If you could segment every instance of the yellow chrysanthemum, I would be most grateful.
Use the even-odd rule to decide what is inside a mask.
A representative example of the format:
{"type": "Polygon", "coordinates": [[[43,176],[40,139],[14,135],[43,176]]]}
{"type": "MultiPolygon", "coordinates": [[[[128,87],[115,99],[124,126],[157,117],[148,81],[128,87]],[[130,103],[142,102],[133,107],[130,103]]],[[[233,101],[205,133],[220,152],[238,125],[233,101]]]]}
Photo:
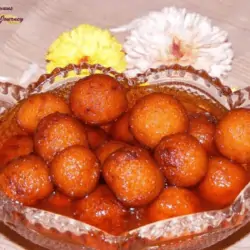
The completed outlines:
{"type": "MultiPolygon", "coordinates": [[[[49,74],[57,67],[64,67],[71,63],[76,64],[83,62],[87,62],[90,64],[100,64],[106,67],[111,67],[118,72],[122,72],[125,70],[126,66],[125,54],[122,50],[122,45],[118,42],[116,38],[112,36],[108,30],[104,30],[94,26],[83,24],[72,30],[68,32],[65,32],[59,36],[57,40],[55,40],[49,48],[46,58],[48,62],[46,69],[49,74]]],[[[81,73],[81,75],[86,75],[89,73],[84,70],[81,73]]],[[[70,72],[69,76],[75,76],[74,72],[70,72]]]]}
{"type": "Polygon", "coordinates": [[[149,86],[150,85],[147,81],[146,83],[140,84],[140,86],[149,86]]]}

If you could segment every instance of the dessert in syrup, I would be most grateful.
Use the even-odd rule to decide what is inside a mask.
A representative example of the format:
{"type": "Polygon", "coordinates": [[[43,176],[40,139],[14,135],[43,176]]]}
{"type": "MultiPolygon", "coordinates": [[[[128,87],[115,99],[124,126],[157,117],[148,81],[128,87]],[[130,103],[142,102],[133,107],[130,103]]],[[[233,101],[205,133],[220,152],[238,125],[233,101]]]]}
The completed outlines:
{"type": "Polygon", "coordinates": [[[219,120],[207,112],[181,101],[170,95],[158,92],[144,94],[131,108],[127,99],[127,89],[111,76],[100,74],[96,74],[78,80],[72,88],[68,101],[52,93],[36,94],[19,103],[16,118],[17,123],[23,133],[10,138],[3,143],[0,152],[0,191],[12,199],[26,205],[64,215],[82,221],[116,236],[124,232],[146,224],[175,217],[228,206],[232,203],[249,181],[249,171],[246,167],[250,162],[250,109],[237,109],[230,111],[219,120]]]}

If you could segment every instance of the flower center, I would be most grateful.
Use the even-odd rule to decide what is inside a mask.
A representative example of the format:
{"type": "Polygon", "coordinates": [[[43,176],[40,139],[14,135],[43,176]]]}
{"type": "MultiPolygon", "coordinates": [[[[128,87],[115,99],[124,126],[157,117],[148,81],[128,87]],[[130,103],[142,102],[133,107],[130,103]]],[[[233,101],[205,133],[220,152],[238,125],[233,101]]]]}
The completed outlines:
{"type": "Polygon", "coordinates": [[[85,56],[79,60],[79,64],[88,62],[89,58],[88,56],[85,56]]]}
{"type": "Polygon", "coordinates": [[[170,55],[170,59],[172,62],[173,63],[178,63],[184,65],[188,65],[192,64],[196,61],[197,57],[197,51],[195,48],[194,44],[191,45],[186,43],[182,40],[174,36],[172,42],[169,49],[170,55]]]}
{"type": "Polygon", "coordinates": [[[172,45],[170,49],[171,54],[177,59],[181,59],[184,55],[184,52],[182,51],[181,42],[178,38],[174,37],[173,40],[172,45]]]}

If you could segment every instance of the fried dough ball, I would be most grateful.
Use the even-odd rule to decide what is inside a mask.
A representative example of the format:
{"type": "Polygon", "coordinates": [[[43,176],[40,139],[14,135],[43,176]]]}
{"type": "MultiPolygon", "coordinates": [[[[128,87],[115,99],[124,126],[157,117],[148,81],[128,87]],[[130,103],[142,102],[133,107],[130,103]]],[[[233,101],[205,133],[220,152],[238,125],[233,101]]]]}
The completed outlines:
{"type": "Polygon", "coordinates": [[[54,113],[42,119],[37,128],[36,132],[34,136],[34,141],[35,151],[46,161],[51,161],[55,155],[66,148],[70,146],[76,145],[80,145],[88,147],[87,137],[86,136],[85,129],[81,123],[77,120],[66,114],[54,113]]]}
{"type": "Polygon", "coordinates": [[[195,138],[190,135],[184,133],[180,133],[163,138],[155,150],[154,156],[165,176],[169,184],[174,185],[180,187],[190,187],[195,185],[200,182],[205,175],[207,171],[208,159],[205,149],[201,145],[195,138]]]}
{"type": "Polygon", "coordinates": [[[100,128],[95,127],[85,126],[86,133],[89,145],[91,149],[96,149],[100,146],[106,141],[107,141],[108,137],[108,136],[105,132],[105,131],[100,128]]]}
{"type": "Polygon", "coordinates": [[[6,167],[1,170],[0,175],[0,190],[4,193],[10,198],[14,200],[18,201],[25,205],[34,205],[37,201],[41,200],[50,195],[53,190],[53,186],[50,179],[48,170],[47,166],[43,160],[39,157],[31,155],[21,157],[10,162],[6,167]]]}
{"type": "Polygon", "coordinates": [[[178,100],[173,97],[163,93],[153,93],[139,99],[132,109],[131,112],[129,122],[131,131],[136,139],[141,143],[153,149],[160,141],[163,137],[169,135],[182,132],[186,132],[188,128],[188,118],[184,107],[178,100]]]}
{"type": "Polygon", "coordinates": [[[57,112],[69,114],[70,110],[68,106],[64,101],[64,100],[57,96],[50,93],[41,93],[43,94],[39,94],[31,96],[22,103],[20,108],[17,114],[17,121],[20,127],[24,129],[25,131],[29,133],[33,133],[41,119],[45,117],[50,114],[57,112]]]}
{"type": "Polygon", "coordinates": [[[217,151],[216,146],[214,141],[214,137],[216,128],[215,120],[211,117],[204,114],[197,114],[190,117],[189,130],[188,129],[189,134],[196,138],[209,154],[215,155],[217,151]]]}
{"type": "Polygon", "coordinates": [[[99,163],[96,157],[89,149],[82,146],[73,146],[67,148],[55,156],[51,163],[50,168],[50,172],[54,183],[59,190],[64,194],[70,197],[75,198],[80,198],[84,196],[93,191],[97,184],[99,179],[100,173],[100,168],[99,163]]]}
{"type": "Polygon", "coordinates": [[[103,165],[105,161],[108,157],[110,155],[119,149],[123,147],[128,146],[128,145],[120,141],[115,141],[111,140],[113,141],[109,141],[103,144],[96,150],[96,154],[98,158],[102,165],[103,165]]]}
{"type": "Polygon", "coordinates": [[[110,190],[107,185],[99,185],[95,191],[85,198],[80,200],[76,202],[75,207],[75,214],[76,218],[84,222],[103,230],[114,234],[118,234],[126,230],[126,219],[128,212],[116,198],[110,190]]]}
{"type": "Polygon", "coordinates": [[[22,135],[17,135],[19,136],[14,136],[7,140],[2,147],[0,151],[0,168],[5,165],[12,160],[21,156],[27,155],[33,152],[33,141],[31,137],[22,135]]]}
{"type": "Polygon", "coordinates": [[[244,168],[237,164],[233,163],[227,159],[223,157],[212,157],[209,161],[208,167],[208,171],[206,176],[199,186],[199,191],[202,197],[206,200],[210,202],[223,207],[231,204],[235,200],[238,195],[248,182],[247,174],[244,168]]]}
{"type": "Polygon", "coordinates": [[[250,163],[250,109],[236,109],[227,113],[220,121],[218,125],[216,130],[215,139],[217,147],[222,155],[226,156],[226,157],[239,163],[250,163]]]}
{"type": "Polygon", "coordinates": [[[136,207],[146,205],[154,200],[159,194],[164,187],[164,178],[160,170],[156,164],[147,151],[141,148],[131,146],[122,148],[110,155],[104,163],[103,170],[103,175],[106,182],[114,193],[119,201],[120,201],[125,205],[131,207],[136,207]]]}
{"type": "Polygon", "coordinates": [[[111,134],[114,140],[121,141],[123,141],[127,143],[134,143],[135,141],[134,137],[130,131],[129,128],[129,118],[130,114],[131,113],[127,112],[121,116],[113,125],[111,130],[111,134]]]}
{"type": "Polygon", "coordinates": [[[71,108],[74,114],[83,121],[88,124],[103,124],[108,123],[119,117],[122,113],[126,111],[128,104],[124,87],[120,84],[117,80],[110,76],[101,74],[95,74],[97,75],[92,75],[79,80],[73,87],[70,96],[70,100],[71,108]]]}
{"type": "Polygon", "coordinates": [[[148,219],[152,222],[163,220],[174,217],[186,215],[195,213],[200,212],[201,208],[200,200],[195,194],[188,190],[183,188],[171,187],[166,187],[157,199],[148,207],[147,211],[148,219]]]}

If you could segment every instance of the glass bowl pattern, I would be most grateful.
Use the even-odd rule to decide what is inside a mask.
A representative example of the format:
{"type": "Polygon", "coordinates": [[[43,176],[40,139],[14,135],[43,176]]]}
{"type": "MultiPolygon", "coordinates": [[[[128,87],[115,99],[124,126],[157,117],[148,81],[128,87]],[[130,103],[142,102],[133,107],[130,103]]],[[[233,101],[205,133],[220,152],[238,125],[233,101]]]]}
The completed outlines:
{"type": "MultiPolygon", "coordinates": [[[[250,184],[248,184],[230,207],[220,210],[204,212],[170,219],[154,223],[126,232],[119,236],[113,236],[99,229],[79,221],[60,215],[38,209],[24,206],[9,199],[0,192],[0,220],[9,227],[25,238],[39,245],[52,250],[101,249],[117,250],[122,249],[138,250],[143,249],[193,250],[208,247],[224,239],[238,230],[250,221],[250,184]]],[[[222,116],[229,109],[241,107],[248,107],[250,103],[250,88],[246,88],[233,93],[216,78],[212,78],[205,71],[198,71],[191,67],[183,67],[175,65],[169,67],[165,66],[150,70],[131,79],[127,79],[124,74],[120,74],[109,68],[105,68],[100,65],[89,65],[85,63],[78,66],[70,65],[64,68],[57,68],[50,74],[43,75],[35,82],[24,88],[8,83],[0,83],[0,145],[9,137],[22,132],[15,121],[15,114],[21,100],[35,93],[51,91],[67,99],[71,87],[80,77],[67,78],[68,72],[75,71],[78,75],[83,69],[92,74],[97,72],[111,75],[127,88],[129,102],[131,106],[139,97],[151,92],[159,91],[173,95],[182,101],[189,103],[204,109],[218,117],[222,116]]]]}

